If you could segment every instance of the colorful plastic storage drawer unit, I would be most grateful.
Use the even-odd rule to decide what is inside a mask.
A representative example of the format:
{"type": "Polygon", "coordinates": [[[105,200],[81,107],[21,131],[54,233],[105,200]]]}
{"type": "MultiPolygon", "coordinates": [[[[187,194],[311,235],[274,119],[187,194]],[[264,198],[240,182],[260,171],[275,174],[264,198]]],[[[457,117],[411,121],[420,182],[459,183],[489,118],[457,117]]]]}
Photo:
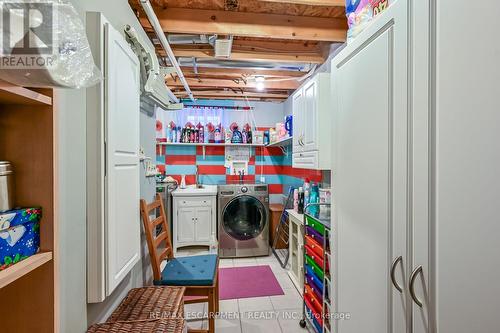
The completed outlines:
{"type": "Polygon", "coordinates": [[[40,243],[40,228],[39,224],[41,215],[41,208],[27,208],[1,212],[0,215],[0,271],[38,252],[40,243]]]}

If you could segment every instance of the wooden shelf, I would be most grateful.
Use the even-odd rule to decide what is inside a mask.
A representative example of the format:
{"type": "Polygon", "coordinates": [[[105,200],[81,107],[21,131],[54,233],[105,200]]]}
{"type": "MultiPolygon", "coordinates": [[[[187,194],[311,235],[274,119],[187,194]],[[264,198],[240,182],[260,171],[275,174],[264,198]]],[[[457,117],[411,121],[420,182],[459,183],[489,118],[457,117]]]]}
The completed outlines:
{"type": "Polygon", "coordinates": [[[52,98],[30,89],[22,87],[17,86],[4,81],[0,80],[0,104],[25,105],[43,105],[48,106],[52,105],[52,98]]]}
{"type": "Polygon", "coordinates": [[[51,260],[52,260],[52,252],[41,252],[27,258],[23,260],[18,263],[13,265],[2,271],[0,271],[0,289],[6,286],[22,277],[51,260]]]}
{"type": "Polygon", "coordinates": [[[157,145],[164,146],[219,146],[223,147],[228,146],[232,146],[251,147],[264,147],[264,145],[262,144],[243,144],[223,143],[173,143],[161,142],[157,142],[157,145]]]}
{"type": "Polygon", "coordinates": [[[286,138],[273,143],[266,145],[266,147],[283,147],[287,146],[292,143],[293,137],[288,137],[286,138]]]}

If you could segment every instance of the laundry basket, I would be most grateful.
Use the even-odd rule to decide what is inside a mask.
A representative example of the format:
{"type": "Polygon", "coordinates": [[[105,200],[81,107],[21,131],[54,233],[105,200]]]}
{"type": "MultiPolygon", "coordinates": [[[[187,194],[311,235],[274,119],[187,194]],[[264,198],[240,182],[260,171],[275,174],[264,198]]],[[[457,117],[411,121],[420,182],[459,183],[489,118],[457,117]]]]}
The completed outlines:
{"type": "Polygon", "coordinates": [[[186,287],[155,287],[147,287],[132,289],[108,319],[107,323],[117,322],[146,320],[155,319],[182,319],[184,316],[184,303],[183,298],[186,287]]]}
{"type": "Polygon", "coordinates": [[[187,332],[186,325],[184,319],[179,318],[175,319],[155,319],[142,321],[124,322],[119,322],[99,324],[92,325],[87,331],[87,333],[163,333],[182,333],[187,332]]]}

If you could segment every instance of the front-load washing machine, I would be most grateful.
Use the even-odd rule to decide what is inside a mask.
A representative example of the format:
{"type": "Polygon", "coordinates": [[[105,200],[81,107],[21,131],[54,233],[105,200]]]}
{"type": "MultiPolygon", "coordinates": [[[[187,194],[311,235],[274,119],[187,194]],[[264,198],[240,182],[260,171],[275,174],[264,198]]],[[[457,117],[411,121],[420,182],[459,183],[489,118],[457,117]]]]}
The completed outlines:
{"type": "Polygon", "coordinates": [[[269,255],[270,248],[269,243],[269,198],[268,185],[264,184],[229,184],[227,185],[219,185],[218,190],[218,209],[219,213],[218,226],[219,256],[223,258],[249,257],[256,256],[265,256],[269,255]]]}

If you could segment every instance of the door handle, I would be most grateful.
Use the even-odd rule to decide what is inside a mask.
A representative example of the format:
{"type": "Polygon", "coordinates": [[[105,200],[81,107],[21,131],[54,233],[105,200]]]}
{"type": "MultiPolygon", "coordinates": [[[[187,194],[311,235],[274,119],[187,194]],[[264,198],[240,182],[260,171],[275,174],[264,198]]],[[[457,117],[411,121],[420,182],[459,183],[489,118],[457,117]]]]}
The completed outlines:
{"type": "Polygon", "coordinates": [[[413,271],[410,277],[409,289],[410,293],[411,296],[413,300],[419,307],[423,307],[423,303],[416,297],[414,287],[415,280],[417,276],[421,273],[422,273],[423,269],[421,265],[420,265],[413,271]]]}
{"type": "Polygon", "coordinates": [[[403,257],[402,256],[398,256],[400,257],[395,258],[392,264],[390,274],[391,281],[394,287],[401,293],[403,292],[403,290],[401,286],[397,283],[395,276],[395,270],[398,264],[401,263],[402,265],[403,261],[403,257]]]}

